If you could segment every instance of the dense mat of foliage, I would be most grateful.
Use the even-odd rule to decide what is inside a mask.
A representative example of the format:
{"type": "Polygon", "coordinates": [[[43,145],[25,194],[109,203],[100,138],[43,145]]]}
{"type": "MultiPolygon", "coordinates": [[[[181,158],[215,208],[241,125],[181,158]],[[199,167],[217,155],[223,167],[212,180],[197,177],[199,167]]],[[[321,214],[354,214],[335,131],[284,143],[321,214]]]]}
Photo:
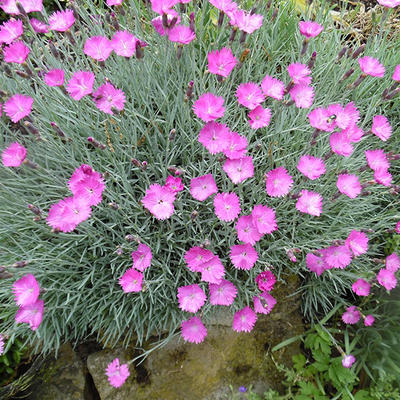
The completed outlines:
{"type": "MultiPolygon", "coordinates": [[[[252,298],[260,293],[254,278],[269,268],[283,281],[288,274],[297,274],[301,279],[305,315],[310,318],[328,311],[338,303],[353,303],[351,286],[360,277],[371,281],[382,267],[375,259],[383,256],[383,245],[379,238],[399,220],[396,181],[400,162],[393,160],[390,170],[395,180],[388,186],[376,184],[372,170],[366,167],[365,150],[382,149],[388,154],[399,150],[398,96],[382,101],[382,90],[391,86],[394,67],[399,63],[399,44],[385,40],[383,30],[367,43],[363,54],[379,59],[388,70],[383,78],[368,76],[356,87],[351,85],[361,72],[357,62],[349,53],[336,62],[339,50],[343,47],[341,34],[334,29],[322,9],[315,19],[326,28],[309,42],[308,50],[300,57],[303,39],[298,30],[298,19],[289,4],[258,4],[256,12],[264,17],[262,26],[239,44],[239,32],[234,42],[229,41],[231,30],[226,18],[222,26],[217,26],[218,12],[206,1],[184,5],[180,18],[188,26],[190,13],[194,11],[196,39],[187,45],[179,46],[155,32],[150,20],[157,16],[145,2],[130,0],[113,16],[102,14],[88,1],[87,8],[76,6],[77,18],[68,33],[52,31],[45,36],[34,32],[26,23],[23,39],[31,49],[25,64],[3,64],[1,75],[1,102],[6,102],[15,94],[30,96],[34,101],[29,117],[12,124],[4,110],[0,122],[3,129],[0,145],[2,150],[16,141],[27,147],[27,158],[38,167],[0,168],[1,218],[0,262],[7,268],[0,286],[0,331],[12,336],[27,336],[36,349],[45,352],[55,349],[65,340],[78,341],[93,333],[105,344],[112,345],[123,338],[125,345],[137,335],[139,342],[153,334],[175,330],[189,314],[178,309],[178,287],[199,284],[204,291],[209,286],[185,265],[184,255],[191,247],[203,245],[219,257],[225,267],[225,278],[236,286],[238,293],[232,307],[232,312],[252,305],[252,298]],[[224,222],[216,216],[212,196],[201,203],[190,195],[190,179],[212,173],[219,192],[235,192],[239,198],[242,215],[249,215],[255,205],[262,204],[275,209],[278,230],[264,236],[254,245],[259,259],[250,270],[236,269],[230,261],[230,248],[239,242],[234,222],[224,222]],[[272,115],[269,127],[254,130],[248,123],[248,110],[239,105],[235,93],[240,84],[248,82],[260,83],[268,73],[289,85],[288,64],[307,61],[315,50],[316,57],[311,76],[315,95],[312,107],[291,105],[289,94],[283,103],[268,97],[265,103],[272,115]],[[219,121],[248,139],[247,155],[252,157],[254,174],[235,185],[224,171],[225,157],[210,154],[197,138],[204,124],[194,113],[192,106],[207,91],[224,98],[225,113],[219,121]],[[386,115],[392,127],[392,136],[384,143],[375,134],[365,134],[346,157],[331,153],[330,133],[322,132],[311,146],[314,131],[307,116],[312,109],[338,103],[344,106],[353,101],[360,113],[359,125],[365,132],[370,131],[374,115],[386,115]],[[50,207],[71,194],[67,184],[73,172],[84,163],[103,175],[105,186],[101,202],[93,208],[90,217],[71,232],[54,232],[45,220],[50,207]],[[103,95],[74,100],[63,86],[53,87],[45,83],[44,74],[55,68],[64,70],[66,83],[76,71],[91,71],[95,76],[95,89],[107,81],[123,92],[127,101],[114,107],[124,111],[106,113],[95,107],[103,95]],[[306,267],[306,255],[333,245],[339,246],[353,230],[366,233],[369,240],[368,252],[354,258],[346,268],[327,269],[318,277],[306,267]],[[43,290],[39,295],[45,306],[42,323],[34,332],[13,320],[17,311],[12,294],[13,282],[25,274],[33,274],[43,290]],[[89,38],[100,35],[111,38],[117,30],[127,30],[146,43],[135,47],[137,58],[112,55],[96,62],[84,47],[89,38]],[[161,221],[143,207],[142,200],[151,184],[163,185],[171,173],[179,174],[186,189],[176,195],[173,215],[161,221]],[[137,250],[136,240],[146,244],[152,251],[151,266],[145,270],[142,290],[130,294],[122,290],[119,280],[132,263],[131,252],[137,250]],[[211,51],[228,46],[240,62],[224,81],[208,71],[207,56],[211,51]],[[283,166],[293,178],[291,193],[280,197],[269,196],[266,192],[265,173],[283,166]],[[308,154],[325,160],[326,172],[317,180],[308,180],[297,168],[300,157],[308,154]],[[296,206],[301,190],[317,191],[323,199],[321,216],[299,212],[296,206]],[[353,198],[339,193],[336,183],[340,174],[356,174],[364,190],[353,198]],[[349,68],[357,70],[347,81],[339,81],[349,68]],[[187,99],[187,87],[193,80],[193,96],[187,99]],[[33,220],[31,210],[39,214],[33,220]]],[[[203,322],[216,306],[206,302],[201,311],[203,322]]],[[[337,114],[325,119],[334,124],[337,114]]],[[[242,7],[250,11],[250,6],[243,2],[242,7]]]]}

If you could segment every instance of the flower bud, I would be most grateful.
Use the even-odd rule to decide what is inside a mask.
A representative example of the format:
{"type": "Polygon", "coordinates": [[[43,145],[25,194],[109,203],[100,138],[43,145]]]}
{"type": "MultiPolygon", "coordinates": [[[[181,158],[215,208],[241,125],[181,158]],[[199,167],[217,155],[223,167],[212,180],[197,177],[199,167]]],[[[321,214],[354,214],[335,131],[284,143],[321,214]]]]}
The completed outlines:
{"type": "Polygon", "coordinates": [[[91,136],[87,138],[88,142],[93,145],[93,146],[102,150],[104,150],[106,149],[106,145],[96,140],[92,137],[91,136]]]}
{"type": "Polygon", "coordinates": [[[352,58],[355,59],[363,52],[366,46],[364,43],[363,45],[359,46],[356,50],[352,55],[352,58]]]}

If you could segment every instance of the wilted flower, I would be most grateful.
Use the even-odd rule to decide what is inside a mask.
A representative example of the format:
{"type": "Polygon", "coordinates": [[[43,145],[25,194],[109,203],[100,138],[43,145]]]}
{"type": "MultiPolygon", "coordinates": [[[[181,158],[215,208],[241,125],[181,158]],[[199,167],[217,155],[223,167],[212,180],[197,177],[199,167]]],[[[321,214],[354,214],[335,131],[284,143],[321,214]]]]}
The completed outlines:
{"type": "Polygon", "coordinates": [[[200,319],[194,316],[188,320],[182,321],[181,326],[181,333],[184,340],[189,342],[198,344],[203,341],[207,334],[207,330],[200,319]]]}
{"type": "Polygon", "coordinates": [[[11,121],[15,123],[19,121],[23,118],[31,113],[32,107],[34,101],[33,98],[19,94],[16,94],[10,98],[5,102],[4,106],[4,110],[6,114],[11,120],[11,121]]]}
{"type": "Polygon", "coordinates": [[[194,313],[198,311],[202,307],[205,302],[207,297],[204,292],[200,287],[200,286],[196,284],[191,284],[193,285],[182,286],[178,288],[178,295],[177,295],[179,303],[179,308],[185,311],[194,313]]]}
{"type": "Polygon", "coordinates": [[[115,358],[111,363],[109,363],[106,369],[106,374],[108,378],[109,383],[114,387],[118,388],[122,386],[130,374],[128,366],[128,364],[120,364],[119,358],[115,358]]]}
{"type": "Polygon", "coordinates": [[[223,221],[227,222],[232,221],[237,218],[241,210],[239,201],[239,197],[234,193],[219,193],[215,196],[214,201],[215,213],[218,218],[223,221]]]}
{"type": "Polygon", "coordinates": [[[224,100],[222,97],[215,96],[213,93],[208,92],[201,95],[197,101],[193,105],[193,110],[197,117],[201,119],[206,122],[214,121],[215,119],[223,117],[225,110],[223,106],[224,100]]]}
{"type": "Polygon", "coordinates": [[[365,56],[363,57],[358,59],[358,62],[361,69],[364,74],[369,75],[375,77],[383,77],[385,72],[385,67],[380,63],[378,59],[369,56],[365,56]]]}
{"type": "Polygon", "coordinates": [[[99,87],[93,94],[93,98],[97,108],[104,112],[108,114],[113,115],[113,109],[120,111],[124,110],[125,96],[123,91],[114,87],[111,83],[107,82],[99,87]]]}
{"type": "Polygon", "coordinates": [[[44,304],[43,300],[40,299],[35,302],[19,308],[15,316],[15,321],[18,323],[28,323],[31,330],[36,331],[42,321],[44,304]]]}
{"type": "Polygon", "coordinates": [[[233,330],[239,332],[250,332],[253,328],[257,319],[257,315],[256,314],[250,307],[246,306],[246,307],[236,312],[233,319],[233,330]]]}
{"type": "Polygon", "coordinates": [[[278,167],[268,172],[266,179],[266,190],[268,195],[272,197],[280,197],[284,196],[288,194],[293,184],[293,180],[284,167],[278,167]]]}
{"type": "Polygon", "coordinates": [[[228,306],[232,304],[237,294],[237,290],[233,283],[229,281],[223,279],[220,284],[209,284],[210,300],[211,305],[221,305],[228,306]]]}
{"type": "Polygon", "coordinates": [[[57,11],[50,15],[48,20],[49,24],[49,29],[52,30],[63,32],[67,31],[74,23],[75,21],[73,10],[68,10],[61,11],[57,11]]]}
{"type": "Polygon", "coordinates": [[[254,109],[264,101],[264,95],[261,90],[258,84],[251,82],[243,83],[239,85],[236,92],[236,96],[238,99],[238,103],[252,110],[254,109]]]}
{"type": "Polygon", "coordinates": [[[208,53],[208,69],[211,73],[222,76],[226,78],[237,64],[237,59],[233,56],[232,49],[223,47],[221,50],[215,50],[208,53]]]}
{"type": "Polygon", "coordinates": [[[4,166],[9,167],[19,167],[24,161],[26,157],[27,151],[25,147],[16,142],[14,142],[9,145],[2,153],[2,162],[4,166]]]}
{"type": "Polygon", "coordinates": [[[196,200],[203,201],[213,194],[219,192],[212,174],[208,174],[203,176],[192,179],[190,185],[190,193],[196,200]]]}
{"type": "Polygon", "coordinates": [[[324,27],[320,25],[316,22],[310,21],[300,21],[299,23],[299,27],[300,33],[306,37],[307,38],[315,37],[317,36],[323,31],[324,27]]]}
{"type": "Polygon", "coordinates": [[[354,324],[358,322],[360,320],[361,316],[361,315],[356,306],[351,306],[346,309],[346,312],[343,313],[342,318],[343,322],[344,322],[347,324],[354,324]]]}

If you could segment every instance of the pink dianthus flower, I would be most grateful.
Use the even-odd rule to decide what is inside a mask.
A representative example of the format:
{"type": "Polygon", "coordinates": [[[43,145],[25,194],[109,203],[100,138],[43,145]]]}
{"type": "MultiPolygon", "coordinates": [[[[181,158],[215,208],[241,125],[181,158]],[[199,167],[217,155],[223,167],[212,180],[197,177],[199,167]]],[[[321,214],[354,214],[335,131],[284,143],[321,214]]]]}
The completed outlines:
{"type": "Polygon", "coordinates": [[[227,280],[223,280],[218,284],[209,284],[210,300],[211,305],[217,305],[230,306],[233,302],[237,294],[237,290],[234,284],[227,280]]]}
{"type": "Polygon", "coordinates": [[[43,300],[39,299],[35,302],[25,306],[21,306],[18,310],[15,316],[15,321],[18,323],[28,323],[31,330],[36,331],[42,321],[44,304],[43,300]]]}
{"type": "Polygon", "coordinates": [[[204,146],[205,146],[210,153],[213,154],[224,151],[228,148],[231,135],[229,128],[225,124],[221,124],[213,121],[205,124],[199,133],[198,141],[204,146]]]}
{"type": "Polygon", "coordinates": [[[41,21],[35,18],[30,18],[30,20],[29,21],[33,29],[36,33],[47,33],[49,32],[48,25],[47,25],[41,21]]]}
{"type": "Polygon", "coordinates": [[[351,263],[352,258],[352,254],[349,248],[345,246],[332,246],[327,248],[326,248],[323,254],[323,260],[329,267],[343,269],[351,263]]]}
{"type": "Polygon", "coordinates": [[[371,287],[369,283],[363,279],[359,278],[356,282],[354,282],[352,286],[352,290],[359,296],[368,296],[370,292],[370,287],[371,287]]]}
{"type": "Polygon", "coordinates": [[[175,193],[168,188],[164,186],[157,184],[152,184],[146,191],[146,195],[142,198],[141,202],[145,208],[146,208],[158,219],[163,220],[168,218],[172,215],[174,211],[174,207],[173,203],[175,199],[175,193]]]}
{"type": "Polygon", "coordinates": [[[236,96],[238,100],[238,103],[246,107],[251,110],[255,109],[258,106],[265,100],[264,95],[261,90],[258,84],[251,82],[243,83],[239,85],[236,92],[236,96]]]}
{"type": "Polygon", "coordinates": [[[237,64],[237,59],[233,56],[232,49],[223,47],[221,50],[215,50],[208,53],[208,68],[209,72],[218,75],[222,76],[226,78],[237,64]]]}
{"type": "Polygon", "coordinates": [[[166,180],[165,185],[165,187],[169,188],[172,192],[177,193],[183,190],[184,190],[184,186],[182,183],[182,182],[181,178],[172,176],[173,175],[169,175],[166,180]]]}
{"type": "Polygon", "coordinates": [[[19,94],[15,94],[15,95],[8,99],[4,104],[4,110],[6,114],[11,120],[11,121],[15,123],[19,121],[23,118],[31,113],[32,107],[34,101],[33,98],[19,94]]]}
{"type": "Polygon", "coordinates": [[[342,363],[343,367],[347,368],[351,368],[352,364],[353,365],[356,360],[356,359],[353,355],[349,354],[351,355],[344,355],[342,361],[342,363]]]}
{"type": "Polygon", "coordinates": [[[131,253],[132,258],[133,262],[133,268],[134,268],[142,272],[150,266],[152,258],[152,253],[150,247],[145,244],[141,243],[140,243],[137,250],[131,253]]]}
{"type": "Polygon", "coordinates": [[[315,272],[317,276],[319,276],[327,269],[330,267],[326,265],[323,258],[318,256],[311,253],[306,254],[306,265],[308,269],[312,272],[315,272]]]}
{"type": "Polygon", "coordinates": [[[320,216],[322,212],[322,196],[318,193],[306,190],[302,190],[298,199],[296,203],[296,209],[301,212],[309,214],[315,216],[320,216]]]}
{"type": "Polygon", "coordinates": [[[390,138],[392,131],[391,125],[386,117],[382,115],[377,115],[373,117],[372,132],[379,138],[383,141],[387,141],[390,138]]]}
{"type": "Polygon", "coordinates": [[[215,213],[218,218],[223,221],[227,222],[232,221],[237,218],[241,210],[240,205],[239,198],[236,193],[219,193],[214,197],[214,201],[215,213]]]}
{"type": "Polygon", "coordinates": [[[257,284],[259,289],[263,292],[268,292],[272,291],[276,282],[276,278],[274,274],[269,270],[266,270],[257,275],[256,279],[255,280],[257,284]]]}
{"type": "Polygon", "coordinates": [[[238,269],[249,270],[253,267],[256,262],[258,258],[258,254],[252,245],[248,244],[240,244],[238,245],[231,246],[230,250],[230,258],[234,266],[238,269]]]}
{"type": "Polygon", "coordinates": [[[358,178],[356,175],[350,174],[342,174],[338,175],[337,183],[337,187],[340,192],[353,199],[357,197],[361,192],[362,188],[358,178]]]}
{"type": "Polygon", "coordinates": [[[310,78],[311,71],[307,65],[299,63],[293,63],[289,65],[287,69],[290,76],[294,84],[302,84],[309,85],[311,82],[311,76],[310,78]]]}
{"type": "Polygon", "coordinates": [[[252,221],[258,232],[263,235],[266,234],[270,234],[274,231],[278,229],[276,221],[275,211],[271,208],[260,204],[259,205],[255,205],[251,213],[252,221]]]}
{"type": "Polygon", "coordinates": [[[382,149],[378,149],[376,150],[366,150],[365,153],[366,158],[368,166],[375,171],[380,170],[387,170],[390,166],[390,164],[386,156],[386,155],[382,149]]]}
{"type": "Polygon", "coordinates": [[[38,283],[33,274],[28,274],[17,280],[13,285],[13,292],[15,297],[15,301],[18,306],[26,306],[32,304],[36,302],[39,296],[40,287],[38,283]]]}
{"type": "Polygon", "coordinates": [[[265,96],[271,97],[277,100],[282,100],[284,96],[285,90],[285,84],[281,81],[280,80],[275,78],[268,75],[266,75],[262,81],[261,83],[261,87],[263,92],[265,96]]]}
{"type": "Polygon", "coordinates": [[[374,171],[374,180],[379,184],[381,184],[387,187],[390,187],[391,185],[392,179],[392,175],[387,170],[383,169],[379,169],[379,170],[374,171]]]}
{"type": "Polygon", "coordinates": [[[271,110],[268,108],[264,108],[260,105],[250,111],[248,115],[250,119],[249,123],[252,129],[258,129],[263,127],[267,127],[269,125],[271,118],[271,110]]]}
{"type": "Polygon", "coordinates": [[[266,179],[266,190],[268,195],[272,197],[280,197],[284,196],[288,194],[293,184],[293,180],[284,167],[278,167],[268,172],[266,179]]]}
{"type": "Polygon", "coordinates": [[[84,53],[89,56],[98,61],[105,61],[110,55],[113,50],[112,42],[107,38],[103,36],[95,36],[87,39],[84,46],[84,53]]]}
{"type": "Polygon", "coordinates": [[[168,31],[168,37],[170,41],[175,42],[182,44],[187,44],[194,40],[196,37],[195,33],[187,26],[178,24],[168,31]]]}
{"type": "Polygon", "coordinates": [[[386,269],[393,272],[394,273],[400,269],[400,258],[395,252],[390,255],[386,257],[385,261],[386,269]]]}
{"type": "MultiPolygon", "coordinates": [[[[151,20],[151,22],[157,33],[161,36],[165,36],[168,31],[168,27],[166,31],[163,25],[162,18],[164,18],[160,15],[161,16],[156,17],[151,20]]],[[[181,22],[181,18],[180,17],[174,10],[169,10],[171,11],[167,14],[167,20],[170,25],[172,21],[175,17],[176,19],[176,23],[180,23],[181,22]]]]}
{"type": "Polygon", "coordinates": [[[70,188],[75,197],[80,197],[85,201],[91,206],[95,206],[99,204],[102,200],[102,194],[105,188],[104,180],[100,176],[100,179],[95,173],[81,179],[75,183],[73,177],[68,183],[70,188]]]}
{"type": "Polygon", "coordinates": [[[240,135],[236,132],[232,131],[231,130],[228,142],[227,147],[223,152],[226,156],[229,159],[234,160],[241,159],[245,155],[247,151],[247,147],[248,143],[246,137],[240,135]]]}
{"type": "Polygon", "coordinates": [[[265,314],[269,314],[277,303],[276,299],[270,294],[266,292],[264,292],[259,295],[253,297],[254,307],[254,311],[257,313],[265,314]]]}
{"type": "Polygon", "coordinates": [[[214,255],[210,259],[206,261],[200,266],[201,270],[201,280],[208,283],[217,284],[221,283],[221,281],[225,274],[225,269],[219,257],[214,255]]]}
{"type": "Polygon", "coordinates": [[[240,216],[235,226],[239,240],[249,244],[254,244],[261,239],[262,235],[257,229],[253,222],[252,216],[250,215],[240,216]]]}
{"type": "Polygon", "coordinates": [[[322,159],[314,157],[310,155],[305,155],[300,158],[297,168],[301,173],[307,177],[312,180],[318,179],[320,176],[326,172],[324,161],[322,159]]]}
{"type": "Polygon", "coordinates": [[[49,24],[49,29],[62,32],[66,31],[73,25],[75,21],[74,14],[72,10],[66,9],[68,10],[61,11],[57,11],[50,15],[48,20],[49,24]]]}
{"type": "Polygon", "coordinates": [[[385,72],[385,67],[380,63],[378,59],[369,56],[365,56],[363,57],[358,59],[358,62],[361,69],[364,74],[369,75],[375,77],[383,77],[385,72]]]}
{"type": "Polygon", "coordinates": [[[136,49],[136,43],[139,42],[142,48],[148,45],[138,39],[134,35],[129,32],[125,30],[126,31],[119,31],[114,34],[111,41],[112,50],[113,49],[117,55],[129,58],[135,53],[136,49]]]}
{"type": "Polygon", "coordinates": [[[62,86],[64,83],[64,71],[61,69],[52,69],[45,74],[44,81],[48,86],[53,87],[58,86],[62,86]]]}
{"type": "Polygon", "coordinates": [[[193,105],[193,110],[197,117],[201,119],[206,122],[214,121],[216,119],[223,117],[225,111],[225,107],[223,106],[224,100],[222,97],[215,96],[213,93],[208,92],[201,95],[197,101],[193,105]]]}
{"type": "Polygon", "coordinates": [[[300,21],[299,23],[299,27],[300,33],[306,37],[307,38],[315,37],[317,36],[323,31],[324,27],[313,21],[300,21]]]}
{"type": "Polygon", "coordinates": [[[289,93],[297,108],[308,108],[312,105],[314,97],[314,89],[306,84],[297,84],[291,89],[289,93]]]}
{"type": "Polygon", "coordinates": [[[377,279],[379,284],[383,286],[386,290],[390,291],[397,286],[397,280],[395,276],[393,271],[386,269],[381,269],[377,275],[377,279]]]}
{"type": "Polygon", "coordinates": [[[223,165],[223,169],[227,174],[234,184],[240,183],[247,179],[252,177],[254,174],[254,169],[252,157],[250,156],[232,160],[228,158],[223,165]]]}
{"type": "Polygon", "coordinates": [[[115,358],[111,363],[109,363],[106,369],[106,374],[108,378],[108,380],[111,386],[118,388],[122,386],[130,374],[128,364],[120,364],[119,358],[115,358]]]}
{"type": "Polygon", "coordinates": [[[211,195],[218,192],[218,189],[212,174],[209,174],[191,179],[190,186],[190,192],[193,198],[200,201],[204,201],[206,199],[211,195]]]}
{"type": "Polygon", "coordinates": [[[342,318],[343,322],[347,324],[354,324],[358,322],[360,320],[361,316],[360,312],[359,311],[356,306],[351,306],[346,309],[346,312],[343,313],[342,318]]]}
{"type": "Polygon", "coordinates": [[[348,137],[345,133],[341,132],[335,132],[330,135],[330,140],[329,138],[331,148],[333,152],[339,155],[346,157],[348,157],[353,153],[354,149],[348,137]]]}
{"type": "Polygon", "coordinates": [[[194,316],[188,320],[182,321],[181,326],[181,333],[184,340],[193,343],[197,344],[203,342],[203,341],[207,334],[207,330],[200,319],[200,318],[194,316]]]}
{"type": "Polygon", "coordinates": [[[178,3],[178,0],[151,0],[152,10],[157,13],[161,15],[166,14],[170,14],[172,10],[171,10],[174,5],[178,3]]]}
{"type": "Polygon", "coordinates": [[[17,39],[23,34],[23,24],[21,20],[10,19],[10,20],[4,22],[0,27],[0,43],[10,44],[17,39]]]}
{"type": "Polygon", "coordinates": [[[374,316],[370,314],[371,315],[367,315],[364,319],[364,325],[367,326],[372,326],[375,320],[374,316]]]}
{"type": "MultiPolygon", "coordinates": [[[[392,76],[392,79],[395,81],[400,82],[400,64],[398,64],[395,68],[394,72],[392,76]]],[[[400,5],[400,0],[398,0],[399,2],[400,5]]]]}
{"type": "Polygon", "coordinates": [[[125,271],[125,272],[119,279],[119,283],[125,293],[135,292],[139,292],[142,290],[142,286],[143,274],[132,267],[125,271]]]}
{"type": "Polygon", "coordinates": [[[368,236],[364,233],[359,231],[353,230],[349,235],[345,242],[346,246],[350,248],[354,255],[354,256],[358,256],[363,254],[367,252],[368,248],[368,236]]]}
{"type": "Polygon", "coordinates": [[[179,303],[179,307],[184,311],[195,313],[203,306],[207,298],[204,292],[200,287],[200,286],[196,284],[191,284],[193,285],[182,286],[178,288],[178,295],[177,295],[179,303]]]}
{"type": "Polygon", "coordinates": [[[123,91],[114,87],[111,83],[107,82],[99,87],[93,94],[93,98],[97,108],[102,111],[108,114],[113,115],[113,109],[120,111],[124,110],[125,99],[125,95],[123,91]]]}
{"type": "Polygon", "coordinates": [[[95,75],[89,71],[76,71],[72,76],[68,83],[67,88],[66,86],[67,91],[74,100],[79,100],[86,95],[91,94],[92,92],[95,79],[95,75]]]}
{"type": "Polygon", "coordinates": [[[240,30],[249,34],[253,33],[255,30],[259,29],[262,25],[263,20],[263,16],[258,14],[252,13],[247,12],[243,10],[237,10],[235,13],[235,24],[240,30]]]}
{"type": "Polygon", "coordinates": [[[184,258],[187,265],[189,269],[193,272],[201,272],[203,268],[204,263],[212,259],[214,255],[210,250],[195,246],[190,249],[185,253],[184,258]]]}
{"type": "Polygon", "coordinates": [[[252,330],[255,324],[257,319],[257,315],[250,307],[246,306],[246,307],[236,312],[233,318],[233,330],[237,332],[243,332],[241,331],[249,332],[252,330]]]}
{"type": "Polygon", "coordinates": [[[16,142],[14,142],[9,145],[2,153],[2,162],[4,166],[9,167],[19,167],[24,161],[26,157],[27,151],[25,147],[16,142]]]}

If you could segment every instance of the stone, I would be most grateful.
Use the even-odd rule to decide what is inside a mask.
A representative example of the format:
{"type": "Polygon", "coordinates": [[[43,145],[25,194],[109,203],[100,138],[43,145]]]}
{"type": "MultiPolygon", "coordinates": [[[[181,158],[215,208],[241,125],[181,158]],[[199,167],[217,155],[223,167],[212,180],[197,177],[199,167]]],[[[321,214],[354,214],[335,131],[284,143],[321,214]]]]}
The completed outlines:
{"type": "Polygon", "coordinates": [[[70,344],[65,344],[60,347],[57,359],[53,356],[47,358],[35,378],[34,384],[29,389],[30,394],[27,398],[30,400],[85,400],[86,368],[80,357],[75,353],[70,344]]]}
{"type": "Polygon", "coordinates": [[[252,333],[237,333],[231,329],[232,315],[225,307],[218,307],[219,317],[205,323],[209,333],[202,344],[185,343],[180,337],[174,337],[164,346],[150,353],[141,365],[129,364],[130,376],[121,388],[114,388],[109,385],[105,372],[106,366],[117,356],[123,364],[137,356],[133,349],[106,349],[89,355],[87,365],[101,400],[128,400],[216,400],[225,398],[231,393],[230,384],[236,392],[239,387],[252,385],[253,389],[260,394],[270,388],[281,391],[283,376],[277,369],[275,363],[290,365],[292,355],[300,353],[298,341],[275,352],[273,361],[269,353],[271,348],[286,339],[303,333],[302,315],[299,311],[299,296],[291,296],[298,287],[298,277],[290,277],[284,285],[278,285],[272,293],[279,301],[270,315],[260,315],[252,333]]]}

